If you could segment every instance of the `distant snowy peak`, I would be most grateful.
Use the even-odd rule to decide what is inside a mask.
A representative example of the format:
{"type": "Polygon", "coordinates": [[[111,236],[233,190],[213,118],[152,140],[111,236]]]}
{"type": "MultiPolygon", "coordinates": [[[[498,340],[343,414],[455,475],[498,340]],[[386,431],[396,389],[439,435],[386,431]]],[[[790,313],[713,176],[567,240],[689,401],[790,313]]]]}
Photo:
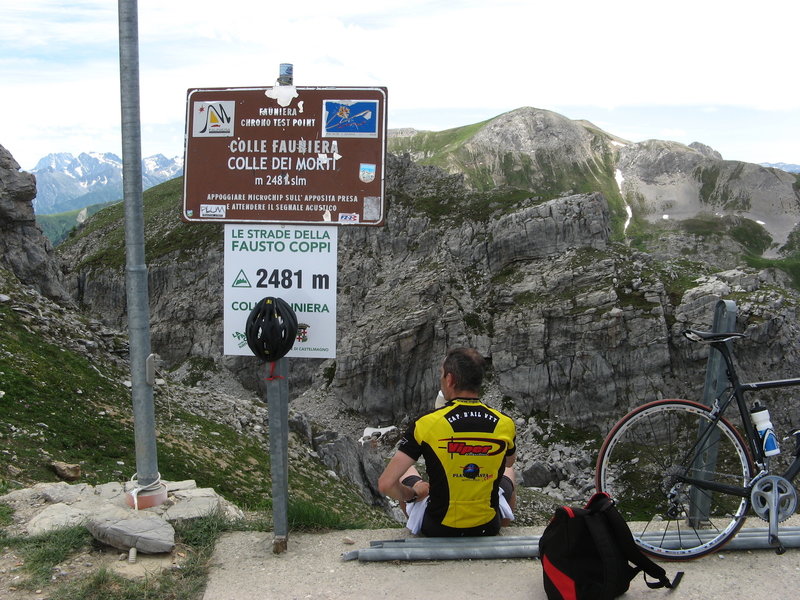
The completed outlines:
{"type": "Polygon", "coordinates": [[[182,174],[183,166],[183,157],[177,157],[169,159],[160,154],[145,158],[142,162],[143,168],[143,172],[155,176],[162,176],[165,180],[173,178],[182,174]]]}
{"type": "Polygon", "coordinates": [[[104,167],[121,170],[123,161],[113,153],[81,153],[76,157],[69,153],[53,153],[39,160],[36,166],[32,171],[35,175],[45,172],[57,172],[80,179],[95,171],[104,167]]]}
{"type": "MultiPolygon", "coordinates": [[[[122,158],[112,153],[84,152],[76,157],[69,153],[53,153],[42,158],[31,172],[37,177],[37,196],[34,202],[34,209],[37,214],[46,214],[62,212],[95,204],[118,200],[122,198],[122,158]]],[[[145,189],[181,175],[183,171],[183,157],[169,159],[160,154],[142,159],[142,182],[145,189]]]]}
{"type": "Polygon", "coordinates": [[[76,159],[71,153],[52,153],[40,159],[32,171],[34,174],[46,171],[50,171],[69,172],[73,170],[76,159]]]}
{"type": "MultiPolygon", "coordinates": [[[[76,157],[69,153],[56,153],[50,154],[40,159],[32,171],[35,175],[44,171],[59,171],[66,174],[81,176],[104,167],[110,167],[118,170],[122,170],[122,159],[113,153],[104,153],[90,152],[80,154],[76,157]]],[[[183,164],[183,157],[166,158],[162,153],[142,159],[143,174],[153,174],[160,172],[173,175],[182,172],[183,164]]]]}
{"type": "Polygon", "coordinates": [[[782,163],[760,163],[760,166],[776,168],[788,172],[796,173],[800,173],[800,165],[794,164],[782,163]]]}

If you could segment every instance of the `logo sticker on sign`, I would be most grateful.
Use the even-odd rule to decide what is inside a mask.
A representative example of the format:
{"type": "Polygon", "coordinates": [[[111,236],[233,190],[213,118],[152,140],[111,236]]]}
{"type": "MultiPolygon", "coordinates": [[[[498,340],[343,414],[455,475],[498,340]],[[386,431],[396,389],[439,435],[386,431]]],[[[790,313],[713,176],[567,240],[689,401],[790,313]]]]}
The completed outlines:
{"type": "Polygon", "coordinates": [[[200,216],[206,218],[213,218],[224,219],[226,215],[226,205],[216,205],[200,204],[200,216]]]}
{"type": "Polygon", "coordinates": [[[378,138],[378,129],[379,103],[375,100],[325,100],[323,103],[325,120],[323,130],[323,137],[378,138]]]}
{"type": "Polygon", "coordinates": [[[234,135],[235,101],[218,101],[216,102],[194,102],[193,137],[229,137],[234,135]]]}
{"type": "Polygon", "coordinates": [[[366,183],[370,183],[375,180],[376,170],[376,164],[369,164],[361,163],[359,173],[359,178],[362,182],[366,183]]]}

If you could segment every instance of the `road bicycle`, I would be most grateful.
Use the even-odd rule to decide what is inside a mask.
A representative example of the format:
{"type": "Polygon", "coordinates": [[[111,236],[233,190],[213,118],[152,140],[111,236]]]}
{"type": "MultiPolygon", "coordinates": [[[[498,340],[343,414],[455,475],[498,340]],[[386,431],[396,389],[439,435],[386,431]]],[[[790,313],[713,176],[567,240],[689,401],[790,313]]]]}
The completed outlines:
{"type": "Polygon", "coordinates": [[[797,507],[797,493],[792,482],[800,471],[800,429],[793,430],[787,438],[795,439],[794,459],[782,475],[771,472],[771,441],[765,451],[765,440],[754,425],[751,412],[764,410],[763,404],[755,401],[752,411],[745,400],[745,393],[800,385],[800,378],[745,383],[739,380],[729,343],[745,334],[706,332],[690,329],[682,332],[688,340],[709,345],[723,356],[729,386],[708,406],[688,400],[661,400],[648,403],[629,412],[612,428],[601,447],[596,466],[596,488],[614,497],[619,510],[630,524],[637,544],[646,552],[657,557],[676,560],[699,557],[718,550],[739,532],[751,507],[756,515],[769,523],[768,542],[779,554],[785,550],[779,536],[779,524],[793,514],[797,507]],[[740,430],[724,415],[728,410],[735,415],[738,408],[740,430]]]}

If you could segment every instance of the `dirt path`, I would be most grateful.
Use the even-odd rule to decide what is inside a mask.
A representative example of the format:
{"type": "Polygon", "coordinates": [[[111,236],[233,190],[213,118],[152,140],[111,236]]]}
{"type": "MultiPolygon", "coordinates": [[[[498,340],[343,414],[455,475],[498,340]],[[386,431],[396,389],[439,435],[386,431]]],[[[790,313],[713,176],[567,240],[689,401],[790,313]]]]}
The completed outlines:
{"type": "MultiPolygon", "coordinates": [[[[247,532],[226,534],[219,540],[213,557],[210,578],[203,600],[326,599],[370,600],[384,598],[444,599],[453,598],[460,600],[498,597],[507,600],[546,600],[542,584],[541,566],[538,559],[480,560],[408,562],[375,562],[341,561],[342,554],[369,546],[369,541],[402,538],[401,529],[365,531],[349,531],[321,534],[295,534],[290,536],[288,552],[280,555],[272,554],[271,534],[247,532]]],[[[686,573],[678,589],[669,594],[662,590],[650,590],[639,577],[634,580],[625,600],[703,600],[748,598],[752,600],[788,600],[796,598],[800,583],[800,550],[790,550],[778,557],[772,551],[748,551],[724,552],[691,562],[673,563],[660,562],[670,575],[681,569],[686,573]]],[[[513,528],[513,535],[541,535],[542,528],[513,528]]]]}

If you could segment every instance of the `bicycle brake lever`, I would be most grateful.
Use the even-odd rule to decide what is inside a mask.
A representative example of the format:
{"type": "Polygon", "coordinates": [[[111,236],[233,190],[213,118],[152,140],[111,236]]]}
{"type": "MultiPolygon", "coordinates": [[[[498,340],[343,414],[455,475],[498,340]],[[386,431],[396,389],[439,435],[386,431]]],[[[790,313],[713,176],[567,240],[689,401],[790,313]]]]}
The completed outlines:
{"type": "Polygon", "coordinates": [[[681,332],[686,338],[692,341],[697,342],[703,342],[702,338],[692,331],[692,330],[688,329],[681,332]]]}

